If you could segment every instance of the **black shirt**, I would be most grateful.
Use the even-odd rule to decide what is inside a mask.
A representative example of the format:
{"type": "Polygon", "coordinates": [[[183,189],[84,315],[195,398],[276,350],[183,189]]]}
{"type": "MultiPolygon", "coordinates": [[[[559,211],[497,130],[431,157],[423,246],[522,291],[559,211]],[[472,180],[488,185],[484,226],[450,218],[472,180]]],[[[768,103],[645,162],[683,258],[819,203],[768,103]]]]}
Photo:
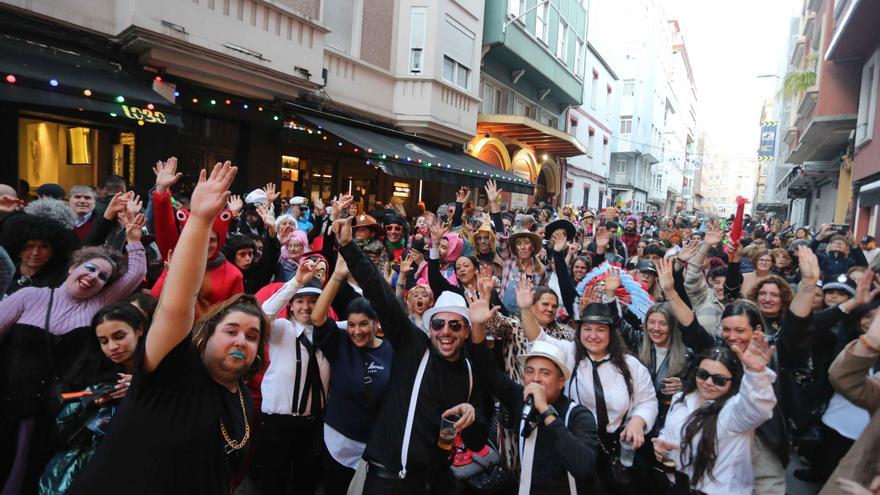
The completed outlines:
{"type": "MultiPolygon", "coordinates": [[[[426,334],[410,321],[405,311],[399,304],[391,288],[353,241],[340,249],[340,253],[346,261],[352,274],[364,291],[364,295],[376,309],[386,339],[393,346],[392,373],[364,455],[367,461],[379,464],[390,470],[397,471],[401,470],[401,454],[408,409],[419,365],[426,349],[430,354],[419,392],[408,454],[407,472],[415,476],[436,477],[450,466],[449,452],[437,447],[441,416],[444,411],[468,400],[469,375],[467,365],[463,357],[454,362],[447,361],[435,352],[426,334]]],[[[464,442],[471,450],[480,451],[485,444],[487,425],[476,422],[461,433],[464,442]]],[[[474,397],[479,397],[477,380],[474,376],[471,404],[474,397]]]]}
{"type": "MultiPolygon", "coordinates": [[[[239,441],[243,438],[245,429],[239,393],[232,393],[211,378],[188,337],[171,351],[153,372],[136,371],[131,387],[110,425],[108,434],[89,463],[69,491],[70,495],[118,494],[121,490],[129,494],[222,494],[230,492],[231,472],[237,468],[248,446],[227,456],[220,426],[221,419],[231,440],[239,441]]],[[[248,389],[242,384],[240,388],[253,434],[253,407],[248,389]]]]}

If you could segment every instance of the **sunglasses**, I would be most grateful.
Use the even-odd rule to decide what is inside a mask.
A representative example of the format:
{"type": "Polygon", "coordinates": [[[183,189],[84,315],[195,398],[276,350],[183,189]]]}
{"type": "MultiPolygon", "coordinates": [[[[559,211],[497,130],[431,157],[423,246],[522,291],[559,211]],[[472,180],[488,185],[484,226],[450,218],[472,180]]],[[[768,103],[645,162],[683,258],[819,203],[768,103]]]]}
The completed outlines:
{"type": "Polygon", "coordinates": [[[85,263],[82,267],[91,273],[98,272],[98,277],[101,281],[105,282],[109,280],[110,275],[105,272],[100,272],[98,266],[92,263],[85,263]]]}
{"type": "Polygon", "coordinates": [[[490,237],[488,236],[476,236],[475,238],[475,242],[488,242],[490,239],[490,237]]]}
{"type": "Polygon", "coordinates": [[[464,322],[460,320],[446,320],[438,318],[431,319],[430,325],[431,329],[435,331],[441,331],[447,324],[451,330],[456,333],[461,331],[464,326],[464,322]]]}
{"type": "Polygon", "coordinates": [[[396,225],[388,225],[384,227],[386,231],[391,231],[395,232],[404,230],[402,226],[396,225]]]}
{"type": "Polygon", "coordinates": [[[721,387],[725,386],[732,378],[716,374],[712,374],[708,371],[702,368],[698,368],[696,372],[696,377],[697,379],[705,381],[711,378],[712,381],[716,386],[721,387]]]}

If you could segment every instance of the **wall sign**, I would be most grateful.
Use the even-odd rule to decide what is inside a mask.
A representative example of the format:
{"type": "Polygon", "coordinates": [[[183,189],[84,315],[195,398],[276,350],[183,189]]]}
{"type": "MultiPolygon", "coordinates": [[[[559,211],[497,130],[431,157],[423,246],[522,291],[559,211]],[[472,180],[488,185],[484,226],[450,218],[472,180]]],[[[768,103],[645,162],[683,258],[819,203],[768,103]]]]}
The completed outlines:
{"type": "Polygon", "coordinates": [[[125,116],[130,119],[151,123],[166,124],[166,118],[163,113],[157,110],[152,110],[145,108],[141,108],[125,105],[121,105],[125,116]]]}

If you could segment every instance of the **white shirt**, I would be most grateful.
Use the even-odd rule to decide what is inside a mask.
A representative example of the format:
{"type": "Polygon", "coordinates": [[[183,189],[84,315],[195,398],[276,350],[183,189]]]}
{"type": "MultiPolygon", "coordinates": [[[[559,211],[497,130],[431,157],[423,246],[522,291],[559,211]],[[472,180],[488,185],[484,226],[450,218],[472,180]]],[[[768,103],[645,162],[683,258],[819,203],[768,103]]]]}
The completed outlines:
{"type": "MultiPolygon", "coordinates": [[[[271,414],[298,415],[293,408],[293,400],[297,367],[296,350],[300,346],[300,363],[301,367],[299,389],[301,395],[309,392],[305,385],[309,360],[309,353],[297,340],[300,335],[305,335],[309,342],[313,342],[313,326],[285,319],[276,319],[277,314],[288,302],[299,287],[295,279],[290,280],[262,305],[263,311],[273,320],[269,344],[269,365],[264,375],[261,385],[262,401],[261,412],[271,414]]],[[[331,367],[321,351],[317,350],[315,355],[318,360],[319,371],[324,391],[325,399],[328,393],[331,367]]],[[[305,408],[307,412],[311,410],[311,401],[315,399],[310,397],[305,408]]]]}
{"type": "Polygon", "coordinates": [[[75,227],[78,228],[80,227],[90,220],[92,216],[93,212],[94,211],[91,211],[87,213],[77,217],[75,220],[75,227]]]}
{"type": "Polygon", "coordinates": [[[345,466],[356,470],[364,452],[366,444],[352,439],[344,435],[325,423],[323,427],[324,437],[324,442],[331,456],[339,463],[345,466]]]}
{"type": "MultiPolygon", "coordinates": [[[[739,392],[724,405],[717,417],[716,436],[716,462],[712,472],[715,481],[706,473],[694,488],[709,494],[729,494],[752,495],[754,480],[752,468],[751,448],[755,430],[772,417],[776,399],[772,384],[777,376],[768,367],[764,372],[756,373],[745,370],[739,392]]],[[[658,437],[678,445],[682,442],[682,429],[693,412],[698,409],[698,391],[688,394],[681,403],[682,392],[675,395],[664,426],[658,437]]],[[[692,465],[684,459],[680,449],[671,453],[681,471],[692,477],[693,471],[692,465]]],[[[701,435],[693,437],[688,457],[697,449],[701,435]]]]}
{"type": "MultiPolygon", "coordinates": [[[[629,396],[624,377],[613,364],[607,363],[599,366],[598,372],[602,385],[609,422],[606,431],[612,433],[618,429],[625,419],[635,416],[641,417],[646,423],[646,432],[651,430],[658,414],[658,403],[651,376],[647,368],[634,356],[627,354],[625,360],[632,378],[633,396],[629,396]]],[[[568,367],[574,370],[572,379],[566,385],[566,395],[586,407],[597,417],[592,374],[592,363],[587,359],[582,359],[575,368],[575,342],[571,341],[556,339],[548,335],[542,330],[539,335],[538,339],[552,344],[562,350],[568,367]]]]}
{"type": "Polygon", "coordinates": [[[880,254],[880,247],[879,247],[869,250],[863,250],[863,253],[869,265],[871,264],[875,257],[879,254],[880,254]]]}
{"type": "Polygon", "coordinates": [[[843,436],[852,440],[856,440],[868,425],[870,421],[870,415],[868,411],[855,405],[839,393],[835,392],[825,412],[822,417],[822,422],[829,427],[833,429],[843,436]]]}

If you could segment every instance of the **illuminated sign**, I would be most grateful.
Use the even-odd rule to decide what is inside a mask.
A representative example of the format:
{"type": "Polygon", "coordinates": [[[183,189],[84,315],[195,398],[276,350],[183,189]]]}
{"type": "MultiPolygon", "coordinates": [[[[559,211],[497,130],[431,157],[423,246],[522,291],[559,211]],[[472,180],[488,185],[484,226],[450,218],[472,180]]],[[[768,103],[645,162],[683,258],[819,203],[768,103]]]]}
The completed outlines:
{"type": "Polygon", "coordinates": [[[408,183],[398,182],[393,182],[394,190],[392,196],[407,198],[410,196],[410,186],[408,183]]]}
{"type": "Polygon", "coordinates": [[[121,105],[124,114],[127,118],[140,121],[151,123],[166,124],[167,122],[165,115],[161,112],[157,110],[152,110],[145,108],[141,108],[125,105],[121,105]]]}

